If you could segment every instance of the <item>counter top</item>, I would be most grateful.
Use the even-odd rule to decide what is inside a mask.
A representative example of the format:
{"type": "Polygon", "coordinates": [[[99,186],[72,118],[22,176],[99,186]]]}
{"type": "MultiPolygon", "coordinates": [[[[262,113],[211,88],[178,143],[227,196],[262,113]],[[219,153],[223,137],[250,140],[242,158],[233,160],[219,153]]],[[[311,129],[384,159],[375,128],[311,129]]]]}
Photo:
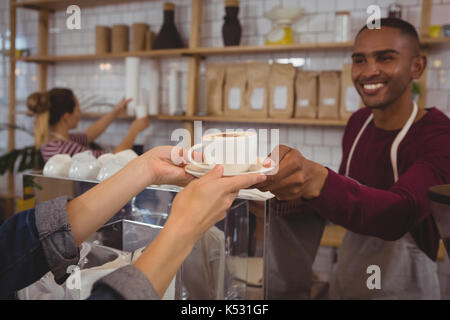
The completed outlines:
{"type": "MultiPolygon", "coordinates": [[[[347,230],[341,226],[333,225],[327,225],[324,230],[321,241],[321,246],[332,247],[336,248],[340,246],[347,230]]],[[[442,240],[440,240],[438,254],[438,261],[442,261],[445,256],[445,248],[442,240]]]]}
{"type": "Polygon", "coordinates": [[[432,201],[445,204],[450,205],[450,184],[446,185],[440,185],[432,187],[428,189],[428,195],[429,197],[432,201]]]}

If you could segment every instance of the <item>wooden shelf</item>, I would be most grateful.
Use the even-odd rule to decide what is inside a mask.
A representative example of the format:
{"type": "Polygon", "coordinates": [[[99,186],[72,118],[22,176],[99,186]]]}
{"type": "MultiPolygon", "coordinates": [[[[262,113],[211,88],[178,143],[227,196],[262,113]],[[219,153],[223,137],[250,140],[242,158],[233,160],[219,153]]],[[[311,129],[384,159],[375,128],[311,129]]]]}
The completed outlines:
{"type": "MultiPolygon", "coordinates": [[[[215,47],[207,48],[203,47],[191,49],[187,48],[175,49],[167,49],[146,51],[128,52],[113,54],[98,55],[94,54],[55,56],[40,56],[20,57],[16,58],[17,61],[41,63],[51,63],[77,61],[92,61],[97,60],[120,59],[133,56],[147,58],[169,57],[180,56],[201,56],[224,55],[233,55],[244,54],[288,52],[301,51],[326,50],[330,50],[349,49],[353,47],[353,42],[330,42],[326,43],[309,43],[289,45],[246,46],[215,47]]],[[[421,44],[426,47],[450,44],[450,37],[448,38],[425,38],[421,40],[421,44]]]]}
{"type": "Polygon", "coordinates": [[[435,45],[450,44],[450,37],[443,37],[441,38],[422,38],[421,40],[421,44],[425,46],[431,45],[435,45]]]}
{"type": "Polygon", "coordinates": [[[352,48],[354,42],[326,42],[322,43],[301,43],[289,45],[273,45],[251,46],[238,46],[202,48],[191,49],[189,53],[191,54],[208,55],[227,55],[240,54],[263,53],[273,53],[277,52],[298,51],[326,50],[330,50],[347,49],[352,48]]]}
{"type": "MultiPolygon", "coordinates": [[[[345,126],[347,121],[341,120],[313,119],[299,119],[293,118],[287,119],[265,118],[258,119],[256,118],[247,118],[223,117],[201,116],[185,116],[157,115],[155,116],[150,116],[151,119],[165,121],[196,121],[215,122],[219,122],[226,123],[224,122],[241,123],[261,123],[274,124],[297,125],[327,126],[345,126]]],[[[105,114],[95,113],[85,113],[81,116],[84,118],[100,118],[105,114]]],[[[134,118],[127,116],[122,116],[118,119],[126,119],[130,120],[134,118]]]]}
{"type": "Polygon", "coordinates": [[[66,10],[68,6],[73,5],[77,5],[81,8],[100,6],[122,4],[134,2],[150,1],[148,0],[27,0],[14,3],[14,7],[19,8],[24,8],[36,10],[46,10],[53,11],[62,10],[66,10]]]}
{"type": "Polygon", "coordinates": [[[149,57],[176,56],[180,56],[185,55],[188,49],[163,49],[161,50],[141,51],[110,54],[101,55],[93,54],[77,55],[55,56],[41,56],[19,57],[16,58],[16,61],[30,62],[45,63],[68,62],[75,61],[92,61],[99,60],[118,59],[122,59],[128,57],[149,57]]]}

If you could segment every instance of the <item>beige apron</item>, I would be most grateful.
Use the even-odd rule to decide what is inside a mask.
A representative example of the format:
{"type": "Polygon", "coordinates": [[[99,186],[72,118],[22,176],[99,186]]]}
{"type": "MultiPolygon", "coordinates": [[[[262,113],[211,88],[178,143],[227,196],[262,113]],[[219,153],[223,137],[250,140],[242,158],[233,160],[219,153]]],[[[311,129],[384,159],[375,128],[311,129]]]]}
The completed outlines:
{"type": "MultiPolygon", "coordinates": [[[[408,233],[400,239],[395,241],[385,241],[379,238],[361,235],[348,231],[338,251],[338,260],[333,272],[330,284],[329,299],[440,299],[440,289],[437,274],[437,265],[423,251],[418,248],[412,236],[408,233]],[[381,289],[368,289],[367,280],[373,273],[368,273],[367,268],[372,265],[380,266],[381,289]]],[[[391,149],[391,160],[395,182],[398,180],[397,159],[397,151],[400,143],[406,135],[413,123],[418,111],[417,105],[414,101],[413,112],[405,125],[394,140],[391,149]]],[[[371,113],[357,136],[350,151],[346,166],[345,176],[348,177],[351,160],[356,146],[363,132],[374,116],[371,113]]]]}

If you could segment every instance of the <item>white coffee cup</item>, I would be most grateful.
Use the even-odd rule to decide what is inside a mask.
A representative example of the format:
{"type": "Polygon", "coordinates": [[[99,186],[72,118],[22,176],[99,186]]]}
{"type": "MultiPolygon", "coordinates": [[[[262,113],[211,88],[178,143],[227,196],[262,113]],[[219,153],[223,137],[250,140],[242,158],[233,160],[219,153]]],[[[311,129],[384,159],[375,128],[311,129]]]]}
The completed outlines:
{"type": "Polygon", "coordinates": [[[188,155],[189,162],[200,168],[206,169],[210,169],[217,164],[220,164],[224,166],[224,172],[229,174],[245,172],[250,168],[250,166],[257,163],[257,134],[253,131],[246,131],[244,132],[224,132],[209,134],[202,137],[202,143],[195,145],[189,150],[188,155]],[[202,163],[198,162],[192,158],[192,153],[201,148],[205,149],[203,151],[204,162],[202,163]]]}
{"type": "Polygon", "coordinates": [[[58,177],[68,177],[69,170],[72,164],[72,158],[67,154],[57,154],[53,156],[52,156],[46,163],[43,169],[43,175],[45,176],[58,177]]]}
{"type": "Polygon", "coordinates": [[[124,160],[120,158],[115,157],[109,161],[101,167],[96,178],[97,180],[101,181],[105,180],[113,175],[123,168],[126,164],[124,160]]]}
{"type": "Polygon", "coordinates": [[[138,157],[138,155],[131,149],[127,149],[122,151],[121,151],[115,154],[115,157],[122,158],[120,159],[124,160],[126,164],[127,163],[134,159],[138,157]]]}
{"type": "Polygon", "coordinates": [[[115,158],[115,155],[111,153],[106,153],[101,155],[97,158],[97,159],[101,168],[103,166],[110,161],[115,158]]]}
{"type": "Polygon", "coordinates": [[[97,159],[92,154],[86,153],[81,154],[73,155],[73,161],[71,166],[69,170],[69,177],[71,178],[82,179],[95,180],[100,169],[99,163],[97,159]]]}

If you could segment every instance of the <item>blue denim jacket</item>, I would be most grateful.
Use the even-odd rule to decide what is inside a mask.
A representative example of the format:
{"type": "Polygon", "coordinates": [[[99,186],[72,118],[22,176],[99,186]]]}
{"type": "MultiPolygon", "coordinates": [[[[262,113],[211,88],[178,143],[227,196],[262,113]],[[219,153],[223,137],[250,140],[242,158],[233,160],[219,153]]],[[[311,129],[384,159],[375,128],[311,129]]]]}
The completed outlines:
{"type": "MultiPolygon", "coordinates": [[[[49,271],[53,272],[56,283],[61,284],[68,278],[67,267],[77,264],[79,259],[79,250],[76,245],[67,220],[66,205],[69,197],[61,197],[53,200],[38,204],[36,208],[16,214],[11,217],[0,226],[0,299],[7,297],[13,293],[37,281],[49,271]]],[[[159,299],[148,279],[135,266],[129,265],[115,271],[96,282],[91,293],[90,299],[159,299]]]]}

